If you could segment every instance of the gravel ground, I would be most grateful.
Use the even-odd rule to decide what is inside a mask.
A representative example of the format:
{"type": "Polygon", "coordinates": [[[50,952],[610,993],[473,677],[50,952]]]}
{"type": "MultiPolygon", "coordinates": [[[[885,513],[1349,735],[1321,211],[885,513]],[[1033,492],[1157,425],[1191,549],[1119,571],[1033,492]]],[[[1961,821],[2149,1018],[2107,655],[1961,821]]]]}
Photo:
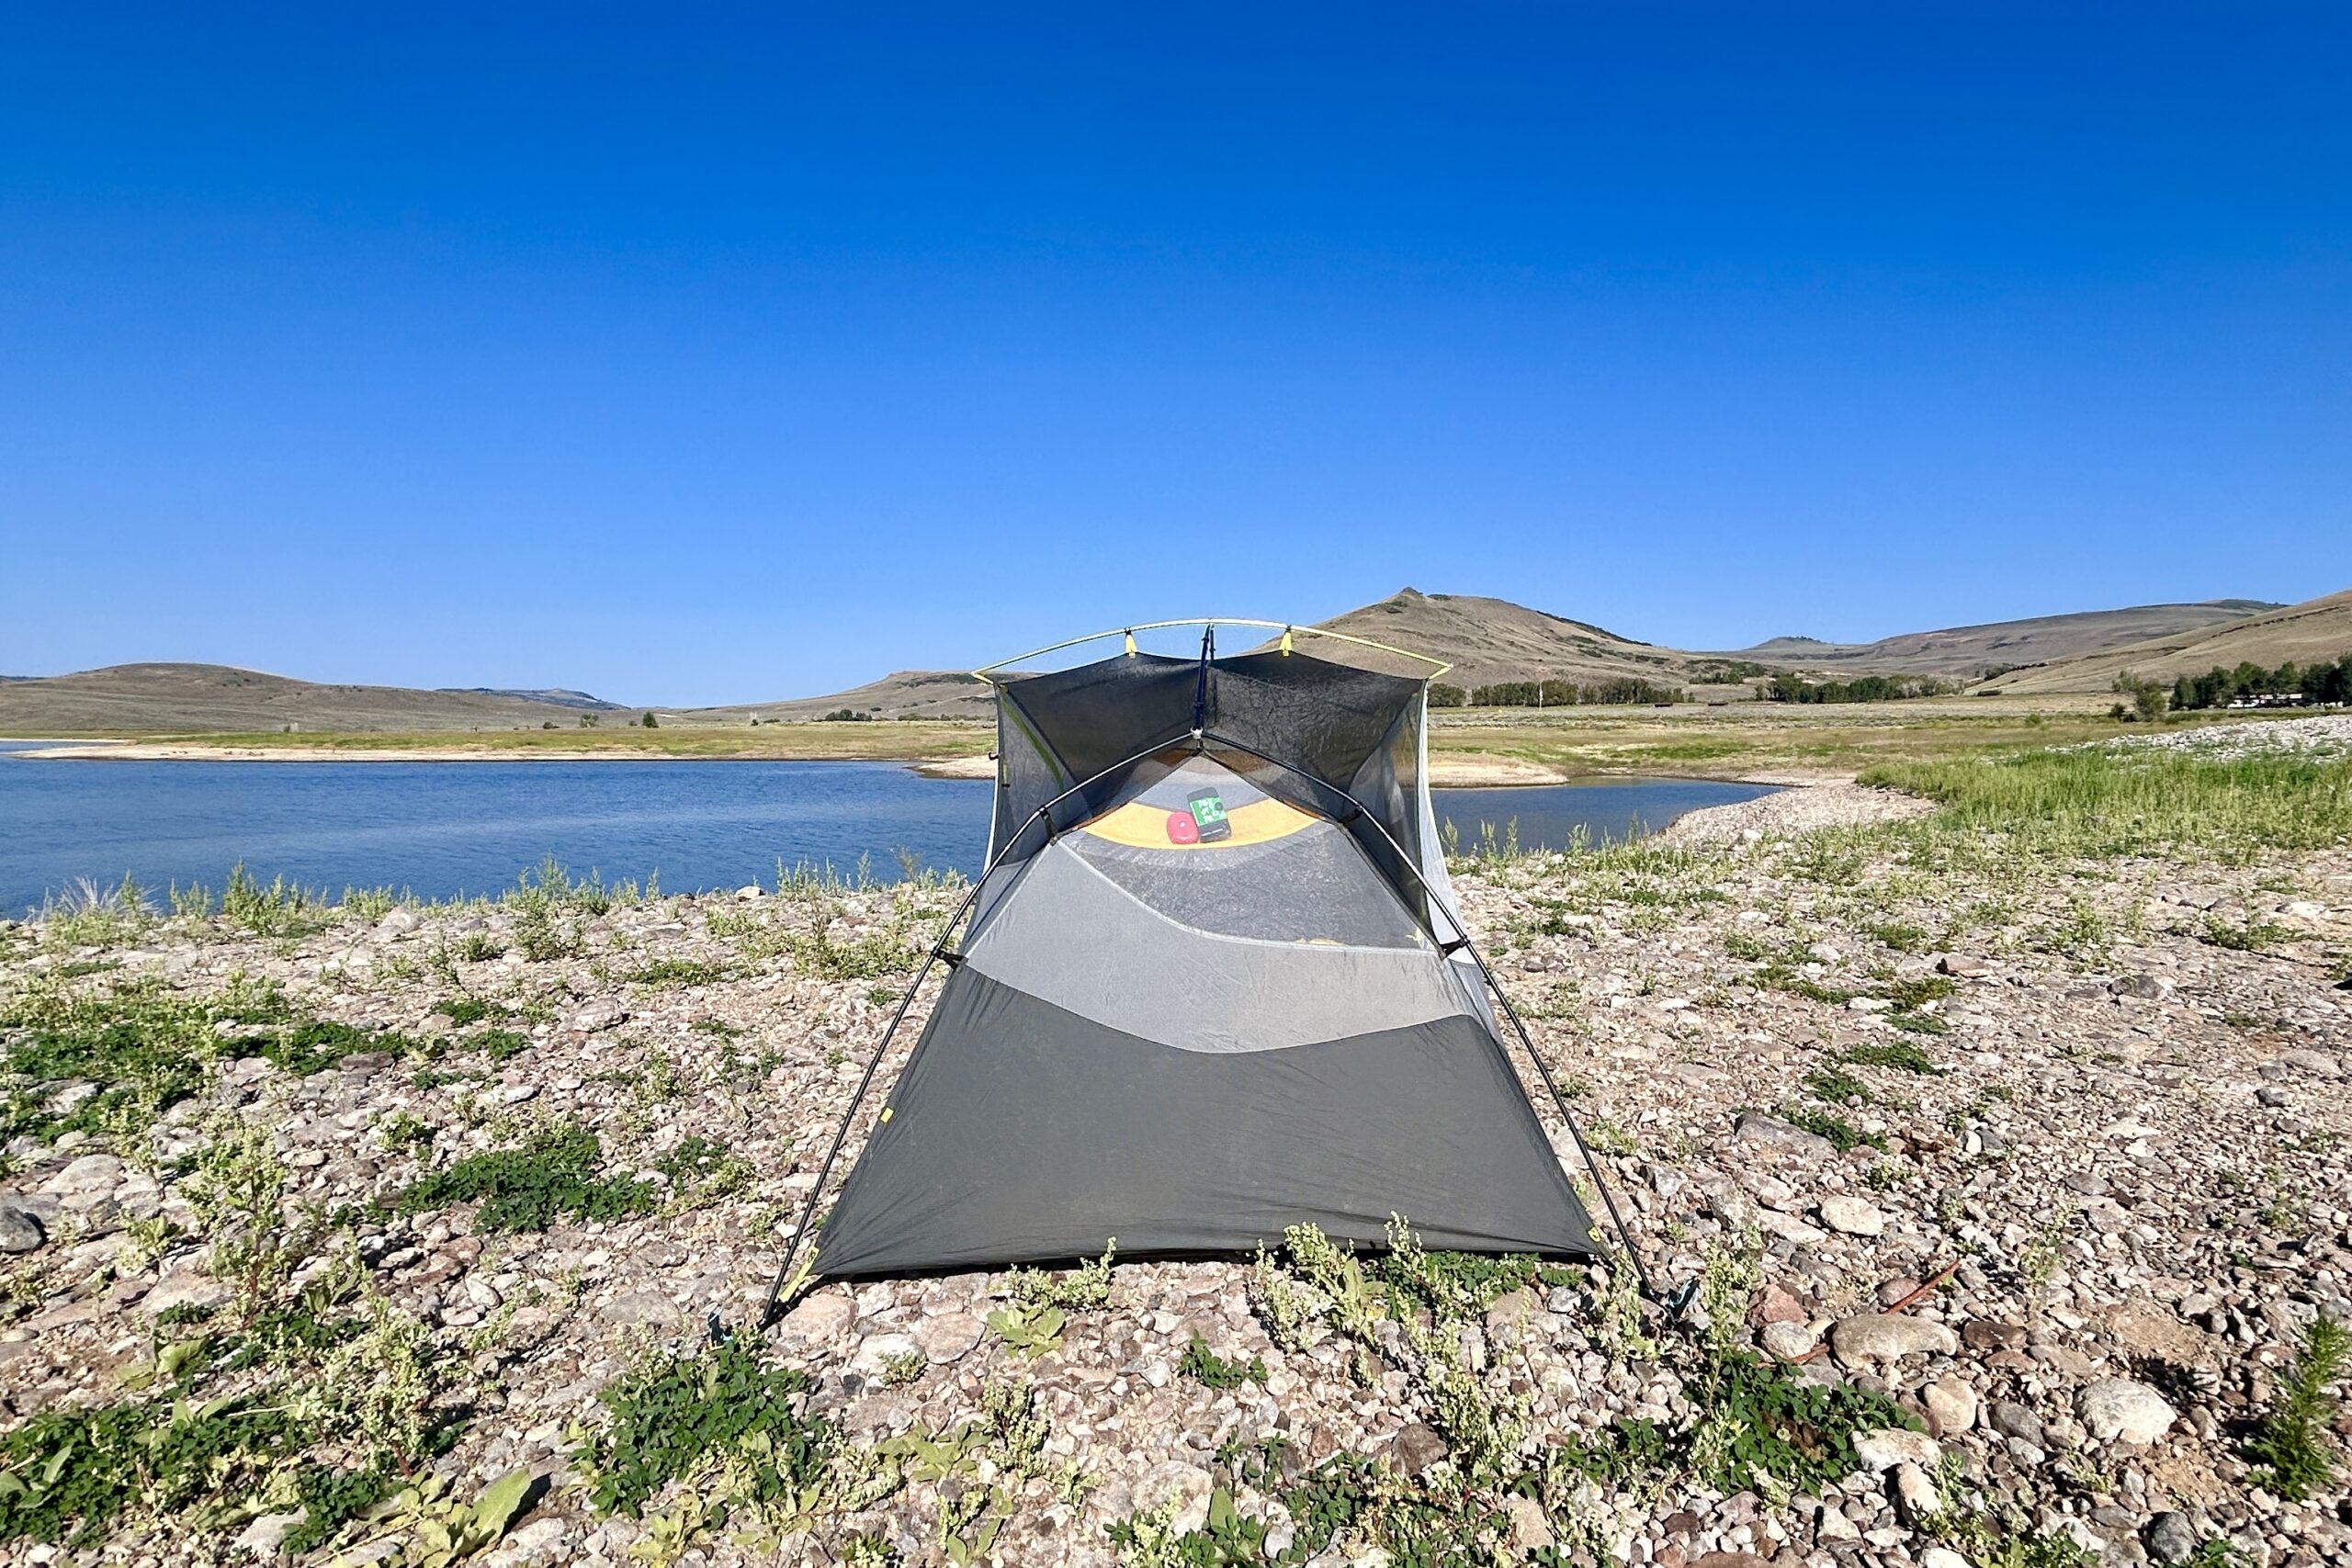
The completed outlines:
{"type": "MultiPolygon", "coordinates": [[[[1950,1489],[1965,1482],[2026,1537],[2060,1537],[2115,1562],[2177,1562],[2212,1540],[2267,1568],[2352,1562],[2352,1514],[2340,1489],[2289,1504],[2254,1485],[2241,1445],[2313,1314],[2352,1316],[2352,1097],[2345,1077],[2352,1001],[2333,969],[2352,936],[2352,852],[2221,869],[2119,863],[1984,897],[1873,861],[1825,859],[1801,830],[1919,810],[1884,793],[1829,785],[1688,818],[1667,854],[1583,864],[1544,855],[1464,874],[1466,910],[1577,1101],[1655,1273],[1678,1281],[1757,1237],[1761,1279],[1729,1333],[1820,1378],[1893,1393],[1922,1430],[1883,1436],[1850,1476],[1794,1498],[1696,1483],[1585,1488],[1572,1521],[1512,1506],[1519,1545],[1668,1568],[1953,1568],[1950,1489]],[[1845,1151],[1793,1123],[1826,1111],[1867,1141],[1845,1151]],[[1860,1092],[1822,1103],[1806,1080],[1838,1061],[1860,1092]],[[1917,1044],[1934,1071],[1869,1064],[1917,1044]]],[[[550,1490],[481,1563],[676,1560],[639,1522],[590,1510],[569,1455],[605,1417],[597,1396],[645,1348],[749,1319],[900,977],[824,979],[812,970],[953,897],[934,889],[788,897],[746,891],[563,914],[571,955],[525,960],[512,908],[396,909],[288,939],[177,921],[106,952],[0,931],[6,983],[100,990],[142,975],[187,998],[266,976],[315,1017],[446,1043],[429,1070],[379,1050],[297,1078],[257,1058],[223,1062],[147,1136],[17,1138],[0,1198],[9,1314],[0,1343],[5,1424],[123,1397],[124,1374],[153,1355],[158,1314],[220,1303],[179,1156],[225,1111],[266,1130],[288,1175],[288,1216],[366,1202],[549,1118],[592,1126],[617,1167],[644,1172],[694,1136],[748,1164],[706,1192],[673,1182],[659,1213],[519,1234],[479,1234],[469,1206],[351,1222],[369,1285],[427,1334],[468,1425],[435,1467],[467,1495],[516,1465],[550,1478],[550,1490]],[[459,1024],[449,999],[469,994],[513,1013],[459,1024]]],[[[771,1342],[857,1441],[952,1428],[1004,1382],[1033,1388],[1075,1490],[1031,1481],[984,1556],[1000,1564],[1111,1564],[1111,1522],[1167,1507],[1180,1529],[1206,1517],[1222,1445],[1282,1434],[1304,1461],[1359,1453],[1402,1475],[1448,1462],[1430,1410],[1399,1371],[1364,1380],[1340,1344],[1280,1349],[1238,1262],[1120,1265],[1107,1305],[1072,1313],[1057,1348],[1030,1359],[986,1325],[1008,1284],[986,1274],[820,1287],[798,1303],[771,1342]],[[1265,1362],[1265,1382],[1213,1389],[1181,1370],[1195,1334],[1221,1356],[1265,1362]]],[[[1531,1457],[1623,1416],[1686,1415],[1685,1364],[1603,1334],[1593,1288],[1563,1286],[1496,1303],[1472,1359],[1526,1400],[1531,1457]]],[[[684,1562],[835,1561],[862,1537],[934,1562],[953,1485],[923,1482],[773,1546],[710,1535],[684,1562]]],[[[266,1558],[298,1516],[259,1505],[215,1532],[174,1518],[132,1520],[84,1555],[149,1563],[266,1558]]],[[[52,1106],[87,1089],[51,1082],[33,1093],[52,1106]]],[[[1344,1542],[1319,1562],[1383,1561],[1344,1542]]]]}

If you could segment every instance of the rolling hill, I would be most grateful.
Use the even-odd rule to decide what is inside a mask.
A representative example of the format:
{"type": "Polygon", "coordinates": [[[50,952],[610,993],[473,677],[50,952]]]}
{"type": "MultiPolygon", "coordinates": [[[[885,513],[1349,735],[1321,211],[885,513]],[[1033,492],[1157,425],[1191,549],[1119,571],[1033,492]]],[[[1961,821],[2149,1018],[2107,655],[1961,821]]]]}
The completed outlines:
{"type": "Polygon", "coordinates": [[[2127,670],[2143,677],[2164,680],[2250,661],[2269,669],[2290,660],[2301,664],[2352,653],[2352,589],[2297,604],[2270,609],[2200,631],[2159,636],[2017,670],[1986,682],[2004,693],[2025,695],[2110,691],[2118,674],[2127,670]]]}
{"type": "Polygon", "coordinates": [[[24,736],[118,732],[139,734],[277,732],[291,725],[309,731],[458,730],[537,728],[550,722],[568,728],[579,723],[580,706],[497,693],[419,690],[401,687],[318,683],[223,666],[194,663],[135,663],[53,677],[16,678],[0,684],[0,734],[24,736]]]}
{"type": "Polygon", "coordinates": [[[2265,601],[2225,599],[2192,604],[2155,604],[2038,617],[1899,635],[1866,644],[1833,644],[1798,636],[1774,638],[1726,657],[1810,671],[1919,674],[1947,679],[1973,679],[1998,669],[2064,660],[2150,640],[2195,637],[2280,607],[2265,601]]]}

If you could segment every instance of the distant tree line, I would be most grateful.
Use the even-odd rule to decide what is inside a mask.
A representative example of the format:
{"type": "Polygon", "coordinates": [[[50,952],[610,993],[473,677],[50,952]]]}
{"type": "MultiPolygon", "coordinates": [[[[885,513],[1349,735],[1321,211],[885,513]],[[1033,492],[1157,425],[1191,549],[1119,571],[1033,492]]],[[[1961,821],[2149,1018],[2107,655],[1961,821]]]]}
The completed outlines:
{"type": "Polygon", "coordinates": [[[2170,706],[2180,710],[2226,707],[2236,702],[2266,698],[2292,700],[2312,705],[2352,705],[2352,652],[2334,661],[2318,661],[2301,668],[2291,660],[2271,670],[2245,660],[2233,670],[2217,666],[2203,675],[2180,675],[2171,690],[2170,706]]]}
{"type": "Polygon", "coordinates": [[[1619,677],[1598,682],[1582,682],[1563,679],[1497,682],[1470,688],[1438,682],[1430,684],[1429,701],[1432,706],[1550,707],[1592,705],[1669,704],[1680,700],[1680,689],[1633,677],[1619,677]]]}
{"type": "Polygon", "coordinates": [[[1784,671],[1774,674],[1763,693],[1771,701],[1818,704],[1872,703],[1944,694],[1955,689],[1950,682],[1926,677],[1860,676],[1846,682],[1812,682],[1792,672],[1784,671]]]}

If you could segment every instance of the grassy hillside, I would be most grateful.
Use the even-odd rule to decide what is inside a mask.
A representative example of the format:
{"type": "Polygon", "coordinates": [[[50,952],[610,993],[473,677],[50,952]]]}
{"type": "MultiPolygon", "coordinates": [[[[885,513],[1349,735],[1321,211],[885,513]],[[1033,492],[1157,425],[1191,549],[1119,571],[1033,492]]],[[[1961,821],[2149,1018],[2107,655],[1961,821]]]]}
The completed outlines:
{"type": "Polygon", "coordinates": [[[2108,692],[2122,671],[2167,682],[2180,673],[2201,673],[2218,665],[2228,669],[2248,660],[2269,668],[2290,660],[2300,663],[2335,659],[2352,650],[2352,589],[2235,620],[2204,632],[2153,637],[2120,647],[2014,671],[1989,683],[2009,695],[2108,692]]]}
{"type": "Polygon", "coordinates": [[[1864,644],[1834,644],[1799,637],[1775,638],[1727,656],[1794,668],[1918,674],[1951,679],[1972,679],[1996,669],[2072,659],[2154,639],[2199,637],[2278,606],[2262,601],[2228,599],[2192,604],[2159,604],[2037,617],[1900,635],[1864,644]]]}
{"type": "Polygon", "coordinates": [[[579,706],[490,692],[427,691],[399,687],[318,683],[224,666],[193,663],[135,663],[53,677],[0,682],[0,734],[30,735],[281,730],[288,725],[322,731],[536,729],[548,721],[570,728],[581,719],[579,706]]]}

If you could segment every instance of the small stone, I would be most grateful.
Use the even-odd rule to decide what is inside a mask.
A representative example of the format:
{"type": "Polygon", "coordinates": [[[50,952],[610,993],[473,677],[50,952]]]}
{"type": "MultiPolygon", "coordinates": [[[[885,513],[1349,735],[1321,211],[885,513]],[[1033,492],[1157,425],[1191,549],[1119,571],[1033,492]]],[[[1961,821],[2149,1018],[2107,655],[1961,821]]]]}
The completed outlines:
{"type": "Polygon", "coordinates": [[[1883,1233],[1886,1221],[1883,1212],[1865,1201],[1848,1195],[1837,1195],[1822,1199],[1818,1207],[1823,1223],[1833,1230],[1850,1235],[1875,1236],[1883,1233]]]}
{"type": "Polygon", "coordinates": [[[285,1538],[303,1520],[304,1514],[299,1511],[261,1515],[251,1521],[243,1531],[234,1538],[233,1545],[256,1560],[273,1559],[278,1554],[285,1538]]]}
{"type": "Polygon", "coordinates": [[[406,935],[417,930],[421,923],[420,918],[414,909],[402,906],[390,910],[376,924],[376,931],[380,934],[388,936],[406,935]]]}
{"type": "Polygon", "coordinates": [[[2333,1080],[2344,1075],[2339,1058],[2315,1050],[2300,1048],[2285,1052],[2278,1060],[2287,1066],[2324,1078],[2333,1080]]]}
{"type": "Polygon", "coordinates": [[[1897,1465],[1894,1471],[1895,1499],[1899,1514],[1906,1522],[1917,1526],[1943,1513],[1943,1504],[1926,1471],[1917,1463],[1905,1462],[1897,1465]]]}
{"type": "Polygon", "coordinates": [[[59,1198],[67,1208],[82,1208],[99,1198],[109,1197],[121,1183],[127,1171],[123,1160],[111,1155],[98,1154],[76,1157],[43,1185],[43,1190],[59,1198]]]}
{"type": "Polygon", "coordinates": [[[1916,1465],[1923,1471],[1932,1470],[1941,1459],[1938,1445],[1924,1434],[1894,1427],[1857,1434],[1852,1442],[1861,1468],[1874,1472],[1888,1471],[1901,1464],[1916,1465]]]}
{"type": "Polygon", "coordinates": [[[855,1302],[845,1291],[826,1291],[808,1296],[791,1310],[778,1324],[782,1337],[808,1345],[829,1343],[845,1334],[857,1319],[855,1302]]]}
{"type": "Polygon", "coordinates": [[[1960,1342],[1947,1325],[1905,1314],[1861,1314],[1842,1321],[1832,1330],[1831,1340],[1838,1359],[1849,1365],[1869,1361],[1895,1361],[1911,1355],[1956,1354],[1960,1342]]]}
{"type": "Polygon", "coordinates": [[[869,1376],[882,1374],[895,1362],[902,1362],[908,1357],[921,1357],[927,1360],[915,1338],[911,1335],[901,1333],[873,1334],[861,1341],[850,1362],[851,1369],[869,1376]]]}
{"type": "Polygon", "coordinates": [[[1939,1546],[1929,1546],[1921,1552],[1918,1559],[1920,1568],[1971,1568],[1967,1559],[1950,1548],[1939,1546]]]}
{"type": "Polygon", "coordinates": [[[1928,1383],[1921,1391],[1921,1399],[1927,1409],[1934,1434],[1940,1438],[1967,1430],[1974,1425],[1980,1405],[1979,1396],[1968,1384],[1954,1377],[1945,1377],[1928,1383]]]}
{"type": "Polygon", "coordinates": [[[2021,1349],[2026,1342],[2026,1331],[2021,1325],[1984,1318],[1969,1320],[1962,1331],[1962,1338],[1971,1348],[1986,1351],[2021,1349]]]}
{"type": "Polygon", "coordinates": [[[1416,1422],[1407,1426],[1398,1432],[1386,1451],[1386,1463],[1398,1474],[1408,1476],[1417,1475],[1432,1464],[1447,1457],[1450,1451],[1442,1438],[1426,1424],[1416,1422]]]}
{"type": "Polygon", "coordinates": [[[983,1321],[967,1313],[952,1312],[923,1317],[912,1325],[911,1336],[931,1363],[941,1364],[956,1361],[978,1346],[983,1333],[983,1321]]]}
{"type": "Polygon", "coordinates": [[[1817,1337],[1804,1323],[1773,1322],[1765,1325],[1759,1336],[1759,1341],[1767,1352],[1784,1361],[1793,1361],[1812,1351],[1817,1343],[1817,1337]]]}
{"type": "Polygon", "coordinates": [[[1548,1549],[1555,1544],[1555,1537],[1542,1506],[1533,1498],[1514,1493],[1505,1496],[1502,1508],[1510,1520],[1511,1543],[1515,1551],[1523,1556],[1548,1549]]]}
{"type": "Polygon", "coordinates": [[[1771,1568],[1769,1560],[1751,1552],[1729,1551],[1718,1551],[1702,1554],[1696,1561],[1694,1568],[1771,1568]]]}
{"type": "Polygon", "coordinates": [[[1776,1282],[1766,1282],[1758,1292],[1752,1309],[1755,1321],[1760,1325],[1803,1323],[1809,1315],[1804,1305],[1793,1292],[1776,1282]]]}
{"type": "Polygon", "coordinates": [[[228,1286],[205,1275],[192,1266],[176,1269],[164,1277],[141,1302],[141,1309],[152,1317],[178,1307],[209,1309],[227,1301],[231,1293],[228,1286]]]}
{"type": "Polygon", "coordinates": [[[1743,1140],[1809,1156],[1825,1157],[1836,1152],[1828,1140],[1761,1112],[1750,1111],[1743,1112],[1736,1119],[1735,1134],[1743,1140]]]}
{"type": "Polygon", "coordinates": [[[609,1030],[628,1021],[630,1016],[627,1010],[615,1003],[600,1001],[577,1010],[568,1019],[569,1027],[576,1032],[590,1033],[609,1030]]]}
{"type": "Polygon", "coordinates": [[[2178,1414],[2153,1387],[2128,1379],[2106,1379],[2086,1387],[2076,1395],[2076,1413],[2086,1427],[2100,1440],[2145,1444],[2154,1442],[2166,1432],[2178,1414]]]}
{"type": "Polygon", "coordinates": [[[1985,959],[1970,955],[1946,953],[1939,956],[1936,963],[1937,969],[1944,975],[1958,977],[1975,977],[1989,973],[1992,966],[1985,959]]]}
{"type": "Polygon", "coordinates": [[[2176,1565],[2187,1562],[2194,1556],[2201,1543],[2199,1534],[2186,1515],[2177,1510],[2165,1510],[2154,1516],[2143,1529],[2143,1538],[2150,1555],[2160,1563],[2176,1565]]]}
{"type": "Polygon", "coordinates": [[[639,1290],[619,1295],[605,1304],[601,1312],[607,1320],[617,1325],[640,1325],[663,1332],[673,1331],[684,1325],[684,1314],[668,1295],[653,1290],[639,1290]]]}
{"type": "Polygon", "coordinates": [[[37,1217],[26,1210],[13,1205],[0,1204],[0,1252],[14,1254],[28,1253],[40,1247],[46,1240],[46,1231],[37,1217]]]}
{"type": "Polygon", "coordinates": [[[2110,993],[2119,997],[2143,1000],[2162,1000],[2172,988],[2169,982],[2143,972],[2135,972],[2117,978],[2108,987],[2110,993]]]}
{"type": "Polygon", "coordinates": [[[2044,1444],[2043,1426],[2039,1416],[2031,1407],[2017,1402],[2003,1400],[1994,1402],[1986,1411],[1987,1424],[1996,1431],[2007,1438],[2039,1447],[2044,1444]]]}

